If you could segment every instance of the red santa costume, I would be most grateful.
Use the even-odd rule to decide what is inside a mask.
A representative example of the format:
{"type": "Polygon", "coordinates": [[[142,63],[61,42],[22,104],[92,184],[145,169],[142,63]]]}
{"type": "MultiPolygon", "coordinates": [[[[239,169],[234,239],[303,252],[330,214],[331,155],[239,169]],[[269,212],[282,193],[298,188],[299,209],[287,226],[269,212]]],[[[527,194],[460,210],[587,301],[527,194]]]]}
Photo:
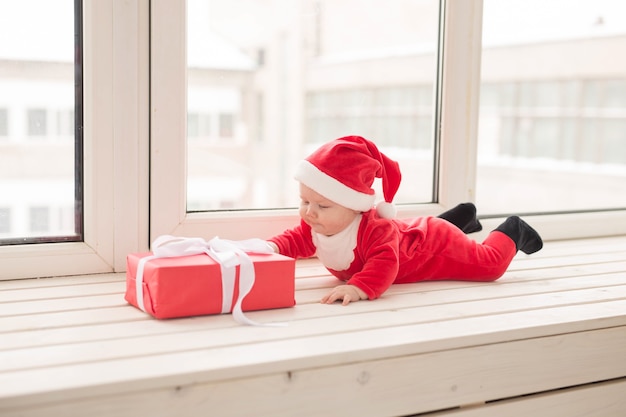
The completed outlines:
{"type": "Polygon", "coordinates": [[[422,217],[406,220],[395,219],[395,210],[391,203],[400,184],[401,176],[398,164],[380,152],[373,143],[359,136],[349,136],[326,143],[298,165],[295,178],[303,184],[337,204],[361,212],[350,225],[340,232],[331,236],[316,233],[302,219],[298,226],[270,239],[278,248],[281,254],[295,258],[317,256],[328,270],[339,279],[359,288],[371,299],[379,298],[392,284],[436,280],[493,281],[502,276],[518,249],[530,254],[542,248],[542,243],[538,233],[517,216],[510,217],[479,244],[464,233],[462,225],[436,217],[422,217]],[[375,178],[381,178],[385,201],[373,209],[375,194],[371,187],[375,178]]]}

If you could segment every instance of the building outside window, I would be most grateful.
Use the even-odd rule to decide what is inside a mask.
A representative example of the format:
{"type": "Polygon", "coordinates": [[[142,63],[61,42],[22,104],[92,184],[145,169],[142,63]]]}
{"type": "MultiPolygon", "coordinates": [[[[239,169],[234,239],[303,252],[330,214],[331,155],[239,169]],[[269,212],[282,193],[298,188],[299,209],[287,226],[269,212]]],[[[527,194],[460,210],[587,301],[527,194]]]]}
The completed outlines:
{"type": "Polygon", "coordinates": [[[81,67],[79,50],[82,36],[75,23],[81,19],[81,0],[26,0],[18,2],[0,2],[0,38],[5,39],[19,39],[19,42],[0,42],[0,159],[0,207],[6,207],[11,216],[4,219],[12,223],[0,231],[0,245],[7,244],[55,241],[80,240],[80,224],[82,205],[80,193],[83,188],[80,172],[82,165],[79,153],[82,129],[77,129],[76,124],[75,107],[83,105],[75,99],[83,95],[75,92],[82,87],[79,75],[81,67]],[[74,213],[62,228],[52,227],[48,213],[61,207],[74,213]]]}
{"type": "Polygon", "coordinates": [[[574,2],[554,2],[507,0],[484,0],[482,77],[479,122],[477,202],[481,208],[489,213],[536,213],[626,208],[626,60],[620,51],[626,48],[626,8],[623,2],[582,0],[574,2]]]}
{"type": "Polygon", "coordinates": [[[344,135],[361,135],[374,141],[391,156],[399,159],[407,178],[418,177],[420,182],[404,182],[396,199],[402,203],[424,203],[433,201],[433,177],[435,153],[435,98],[440,3],[435,0],[395,0],[390,3],[371,1],[366,8],[360,1],[260,1],[256,3],[218,0],[190,0],[187,9],[187,121],[188,153],[187,206],[202,211],[226,206],[241,210],[296,207],[298,200],[292,175],[296,161],[324,142],[344,135]],[[232,141],[215,141],[209,146],[196,141],[199,108],[217,109],[218,137],[232,141]],[[350,30],[345,30],[345,15],[352,16],[350,30]]]}

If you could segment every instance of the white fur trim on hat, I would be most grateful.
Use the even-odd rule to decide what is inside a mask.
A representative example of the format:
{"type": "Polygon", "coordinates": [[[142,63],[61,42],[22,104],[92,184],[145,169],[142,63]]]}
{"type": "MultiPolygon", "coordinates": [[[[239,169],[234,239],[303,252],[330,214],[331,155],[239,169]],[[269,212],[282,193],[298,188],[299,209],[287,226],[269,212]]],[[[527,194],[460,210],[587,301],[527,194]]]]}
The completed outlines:
{"type": "Polygon", "coordinates": [[[296,167],[294,178],[326,198],[336,203],[348,208],[359,211],[368,211],[373,207],[375,200],[375,194],[366,194],[355,190],[323,172],[307,160],[301,160],[296,167]]]}

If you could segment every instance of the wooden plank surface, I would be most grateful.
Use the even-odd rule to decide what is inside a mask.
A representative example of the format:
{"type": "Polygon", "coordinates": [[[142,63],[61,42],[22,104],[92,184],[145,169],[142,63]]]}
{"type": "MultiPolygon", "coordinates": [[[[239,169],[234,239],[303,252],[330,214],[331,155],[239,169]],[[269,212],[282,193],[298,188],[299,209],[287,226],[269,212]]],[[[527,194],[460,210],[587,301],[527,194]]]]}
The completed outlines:
{"type": "Polygon", "coordinates": [[[617,417],[626,416],[626,378],[606,382],[547,392],[535,396],[509,399],[488,404],[482,407],[468,407],[455,410],[429,414],[430,417],[518,417],[545,415],[553,417],[561,416],[566,417],[617,417]]]}
{"type": "MultiPolygon", "coordinates": [[[[41,404],[31,401],[2,409],[4,416],[16,415],[19,408],[31,415],[43,415],[57,409],[60,415],[67,415],[68,404],[77,401],[82,411],[91,416],[108,415],[133,415],[145,413],[155,416],[170,416],[174,410],[180,410],[179,415],[208,415],[219,410],[219,416],[238,415],[270,415],[274,416],[305,415],[345,416],[343,407],[347,402],[358,415],[397,415],[445,408],[452,404],[474,403],[499,397],[508,397],[533,390],[551,390],[573,382],[585,383],[590,381],[611,379],[613,375],[626,372],[626,363],[606,360],[622,354],[625,333],[619,329],[606,329],[596,332],[579,332],[558,336],[448,350],[415,355],[404,355],[369,361],[351,361],[333,366],[318,366],[286,372],[268,371],[260,374],[242,376],[237,372],[214,381],[204,382],[201,374],[192,373],[193,380],[175,379],[173,386],[158,386],[158,364],[152,365],[154,387],[110,383],[96,395],[90,387],[78,387],[83,394],[77,398],[63,397],[64,402],[55,405],[55,401],[41,404]],[[573,361],[586,365],[586,372],[579,372],[573,361]],[[124,393],[120,402],[120,389],[124,393]],[[183,410],[194,410],[188,414],[183,410]]],[[[50,395],[51,400],[59,395],[50,395]]]]}
{"type": "MultiPolygon", "coordinates": [[[[229,411],[225,400],[253,388],[262,394],[246,406],[265,407],[275,415],[293,415],[296,405],[313,392],[321,398],[343,383],[351,389],[346,395],[354,401],[375,396],[378,388],[400,399],[401,406],[364,406],[361,415],[380,415],[433,410],[518,395],[524,395],[569,386],[626,377],[624,355],[626,340],[626,236],[546,243],[544,250],[532,256],[518,254],[504,277],[494,283],[428,282],[393,286],[381,299],[343,306],[318,304],[321,296],[337,282],[315,259],[298,262],[296,286],[296,308],[250,312],[249,317],[260,322],[288,322],[287,328],[238,326],[229,314],[159,321],[124,303],[125,277],[123,273],[0,282],[0,415],[67,415],[70,406],[89,408],[91,415],[106,415],[113,411],[125,416],[137,412],[136,406],[149,397],[157,398],[154,415],[164,415],[162,404],[189,391],[196,393],[178,405],[195,411],[201,402],[229,411]],[[465,378],[464,387],[472,380],[510,381],[512,369],[506,372],[507,363],[518,363],[514,373],[527,375],[533,360],[523,361],[523,352],[532,352],[540,364],[556,366],[548,375],[533,379],[529,372],[525,383],[479,390],[465,396],[436,384],[433,391],[424,391],[422,379],[437,380],[437,369],[449,378],[465,378]],[[484,356],[493,357],[499,366],[471,368],[461,370],[461,361],[484,356]],[[565,364],[575,358],[586,365],[569,374],[565,364]],[[286,407],[283,414],[271,405],[279,398],[286,407]],[[417,396],[404,391],[403,384],[422,393],[417,396]],[[392,373],[412,372],[396,381],[392,373]],[[459,375],[445,363],[457,363],[459,375]],[[122,397],[128,398],[128,406],[117,405],[122,397]],[[267,384],[274,384],[277,388],[268,393],[267,384]],[[218,391],[223,401],[213,398],[218,391]],[[211,402],[203,397],[211,393],[211,402]]],[[[594,391],[612,393],[613,385],[594,391]]],[[[323,407],[341,407],[331,401],[323,407]]]]}

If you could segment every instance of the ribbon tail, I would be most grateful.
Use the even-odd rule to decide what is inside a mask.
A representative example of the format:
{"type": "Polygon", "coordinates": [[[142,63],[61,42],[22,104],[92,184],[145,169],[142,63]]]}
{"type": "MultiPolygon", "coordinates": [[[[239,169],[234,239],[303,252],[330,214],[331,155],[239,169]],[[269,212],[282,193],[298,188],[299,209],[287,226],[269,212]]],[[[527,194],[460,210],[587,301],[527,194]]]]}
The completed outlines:
{"type": "Polygon", "coordinates": [[[244,299],[249,293],[254,285],[255,277],[252,262],[246,254],[238,251],[240,258],[239,294],[233,309],[232,313],[234,320],[240,324],[259,326],[262,323],[258,323],[248,318],[244,313],[242,309],[242,303],[244,299]]]}
{"type": "Polygon", "coordinates": [[[222,273],[222,314],[228,314],[231,310],[233,297],[234,293],[236,273],[236,267],[226,267],[220,264],[221,269],[222,273]]]}
{"type": "Polygon", "coordinates": [[[233,308],[232,313],[234,319],[237,323],[242,324],[255,326],[278,327],[283,327],[287,325],[287,323],[278,322],[272,323],[262,323],[249,319],[244,313],[242,309],[242,302],[252,289],[255,282],[255,274],[253,262],[245,252],[237,250],[240,260],[239,294],[236,302],[233,308]]]}

